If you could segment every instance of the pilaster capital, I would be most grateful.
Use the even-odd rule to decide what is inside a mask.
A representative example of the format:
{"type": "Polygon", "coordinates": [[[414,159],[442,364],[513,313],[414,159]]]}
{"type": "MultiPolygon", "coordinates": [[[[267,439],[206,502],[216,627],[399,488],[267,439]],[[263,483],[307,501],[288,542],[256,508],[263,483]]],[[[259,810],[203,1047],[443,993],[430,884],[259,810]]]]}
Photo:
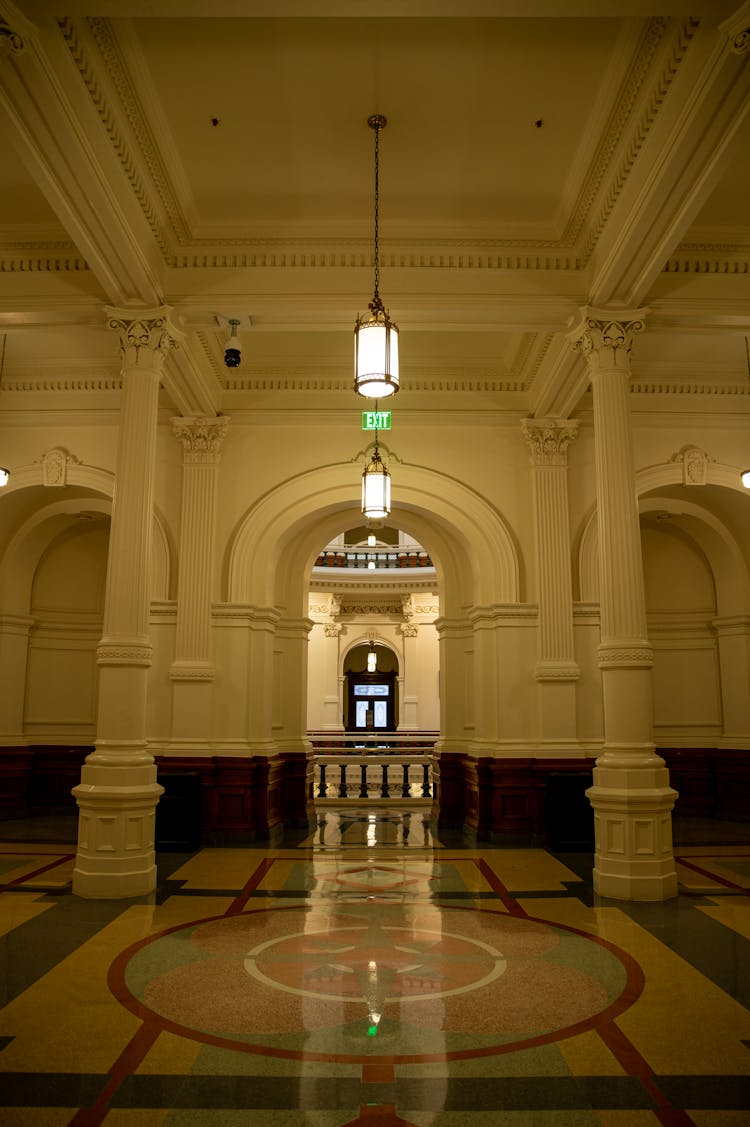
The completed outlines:
{"type": "Polygon", "coordinates": [[[403,637],[416,637],[418,634],[418,625],[411,621],[407,621],[400,626],[400,630],[403,637]]]}
{"type": "Polygon", "coordinates": [[[592,373],[596,373],[602,370],[618,370],[630,375],[630,353],[634,337],[644,329],[644,310],[602,310],[587,308],[582,311],[583,320],[571,334],[574,347],[582,353],[592,373]]]}
{"type": "Polygon", "coordinates": [[[220,415],[212,418],[200,416],[171,418],[172,433],[182,443],[185,461],[212,461],[217,457],[226,435],[229,420],[227,416],[220,415]]]}
{"type": "Polygon", "coordinates": [[[538,419],[530,418],[521,420],[521,429],[530,449],[532,457],[532,464],[540,466],[565,466],[567,462],[567,448],[578,435],[579,421],[547,417],[538,419]]]}
{"type": "Polygon", "coordinates": [[[129,367],[153,368],[156,364],[161,364],[167,351],[178,346],[182,335],[170,322],[171,307],[166,306],[155,309],[145,310],[106,308],[107,326],[118,335],[124,366],[129,367]]]}
{"type": "Polygon", "coordinates": [[[328,638],[338,638],[342,630],[342,626],[339,624],[331,621],[323,623],[324,629],[324,636],[328,638]]]}

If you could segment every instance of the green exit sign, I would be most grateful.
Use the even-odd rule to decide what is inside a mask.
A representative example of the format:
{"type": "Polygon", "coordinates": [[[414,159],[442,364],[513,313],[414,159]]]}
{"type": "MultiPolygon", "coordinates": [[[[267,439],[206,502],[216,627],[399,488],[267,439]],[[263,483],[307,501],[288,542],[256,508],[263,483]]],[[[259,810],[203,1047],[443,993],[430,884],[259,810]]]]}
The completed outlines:
{"type": "Polygon", "coordinates": [[[391,425],[392,411],[362,411],[362,431],[377,430],[391,430],[391,425]]]}

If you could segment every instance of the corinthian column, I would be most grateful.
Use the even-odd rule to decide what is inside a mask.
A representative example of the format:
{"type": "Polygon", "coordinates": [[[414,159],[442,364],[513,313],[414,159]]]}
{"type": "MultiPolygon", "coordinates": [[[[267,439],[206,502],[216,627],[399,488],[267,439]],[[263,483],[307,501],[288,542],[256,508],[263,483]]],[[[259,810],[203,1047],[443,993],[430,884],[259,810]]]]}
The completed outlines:
{"type": "Polygon", "coordinates": [[[631,342],[644,326],[638,313],[588,310],[575,338],[587,361],[592,382],[598,519],[601,630],[599,656],[603,693],[604,749],[594,771],[594,786],[587,792],[595,812],[596,846],[594,877],[596,891],[603,895],[632,900],[661,900],[676,895],[677,883],[672,849],[671,812],[677,793],[669,787],[668,770],[654,751],[652,721],[652,651],[647,635],[641,542],[630,425],[628,390],[631,342]]]}
{"type": "Polygon", "coordinates": [[[576,731],[575,685],[580,675],[574,656],[569,516],[567,478],[567,449],[577,435],[578,422],[563,419],[546,418],[522,420],[522,429],[531,451],[535,502],[539,604],[539,660],[534,674],[539,685],[540,733],[544,743],[566,743],[575,739],[576,731]]]}
{"type": "Polygon", "coordinates": [[[103,636],[98,646],[99,686],[96,747],[83,766],[81,782],[73,791],[79,806],[79,842],[72,889],[79,895],[91,898],[130,897],[147,893],[155,887],[154,825],[155,807],[162,789],[157,783],[154,759],[146,750],[146,715],[147,683],[152,651],[149,628],[151,555],[158,393],[165,352],[176,345],[176,335],[169,323],[169,308],[135,312],[108,309],[109,327],[117,334],[122,354],[123,385],[109,549],[103,636]]]}
{"type": "Polygon", "coordinates": [[[217,479],[221,448],[229,422],[227,417],[208,418],[172,418],[172,431],[183,445],[183,466],[175,657],[169,674],[173,684],[172,750],[210,755],[210,737],[211,699],[214,670],[211,660],[211,608],[217,479]]]}

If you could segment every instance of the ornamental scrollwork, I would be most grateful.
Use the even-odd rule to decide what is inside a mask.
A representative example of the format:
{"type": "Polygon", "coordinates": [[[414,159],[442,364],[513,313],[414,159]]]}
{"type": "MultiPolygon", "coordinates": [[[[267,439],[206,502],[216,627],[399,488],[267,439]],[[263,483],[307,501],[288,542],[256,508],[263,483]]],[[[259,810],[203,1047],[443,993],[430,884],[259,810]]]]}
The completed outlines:
{"type": "Polygon", "coordinates": [[[152,645],[129,645],[101,644],[97,647],[96,656],[98,665],[119,666],[128,666],[150,667],[152,660],[152,645]]]}
{"type": "Polygon", "coordinates": [[[651,668],[653,664],[653,649],[648,646],[635,646],[631,647],[623,646],[609,648],[605,645],[598,648],[598,667],[603,670],[628,667],[633,668],[651,668]]]}
{"type": "Polygon", "coordinates": [[[213,418],[199,416],[191,418],[172,418],[171,424],[174,435],[182,443],[185,454],[210,454],[214,455],[218,453],[226,435],[229,421],[228,416],[217,416],[213,418]]]}
{"type": "Polygon", "coordinates": [[[567,460],[567,449],[571,442],[577,437],[579,424],[577,420],[539,419],[528,418],[521,421],[522,431],[531,451],[533,463],[539,465],[565,465],[567,460]]]}
{"type": "Polygon", "coordinates": [[[0,18],[0,59],[6,55],[18,55],[24,52],[26,45],[23,36],[12,28],[5,19],[0,18]]]}
{"type": "Polygon", "coordinates": [[[124,358],[132,354],[136,366],[140,365],[141,352],[145,351],[155,356],[161,357],[170,349],[178,347],[178,342],[166,314],[160,313],[131,319],[120,311],[109,310],[108,315],[108,327],[119,335],[121,352],[124,358]]]}
{"type": "Polygon", "coordinates": [[[674,463],[682,463],[683,477],[683,484],[687,486],[701,486],[707,484],[708,470],[708,463],[716,461],[700,448],[692,445],[685,445],[669,460],[674,463]]]}

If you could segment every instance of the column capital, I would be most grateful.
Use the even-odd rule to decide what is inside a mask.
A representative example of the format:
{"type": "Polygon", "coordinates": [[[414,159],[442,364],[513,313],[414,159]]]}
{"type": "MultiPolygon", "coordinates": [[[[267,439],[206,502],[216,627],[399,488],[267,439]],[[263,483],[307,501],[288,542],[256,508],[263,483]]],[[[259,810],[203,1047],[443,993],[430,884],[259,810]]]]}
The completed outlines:
{"type": "Polygon", "coordinates": [[[539,419],[528,418],[521,420],[521,430],[530,448],[533,465],[546,466],[563,466],[567,464],[567,449],[571,442],[577,437],[579,426],[578,420],[572,420],[548,417],[539,419]]]}
{"type": "Polygon", "coordinates": [[[202,416],[184,417],[175,417],[170,420],[173,433],[182,444],[186,461],[206,456],[216,456],[219,452],[226,434],[229,422],[229,416],[218,415],[212,418],[202,416]]]}
{"type": "Polygon", "coordinates": [[[170,321],[171,307],[165,306],[153,309],[120,309],[106,306],[107,326],[118,335],[124,364],[129,367],[152,367],[155,361],[162,362],[165,354],[170,349],[178,347],[182,335],[170,321]]]}
{"type": "Polygon", "coordinates": [[[582,320],[571,334],[574,348],[580,350],[592,372],[604,369],[615,369],[630,374],[629,356],[634,337],[644,329],[645,310],[599,309],[589,307],[582,310],[582,320]]]}

